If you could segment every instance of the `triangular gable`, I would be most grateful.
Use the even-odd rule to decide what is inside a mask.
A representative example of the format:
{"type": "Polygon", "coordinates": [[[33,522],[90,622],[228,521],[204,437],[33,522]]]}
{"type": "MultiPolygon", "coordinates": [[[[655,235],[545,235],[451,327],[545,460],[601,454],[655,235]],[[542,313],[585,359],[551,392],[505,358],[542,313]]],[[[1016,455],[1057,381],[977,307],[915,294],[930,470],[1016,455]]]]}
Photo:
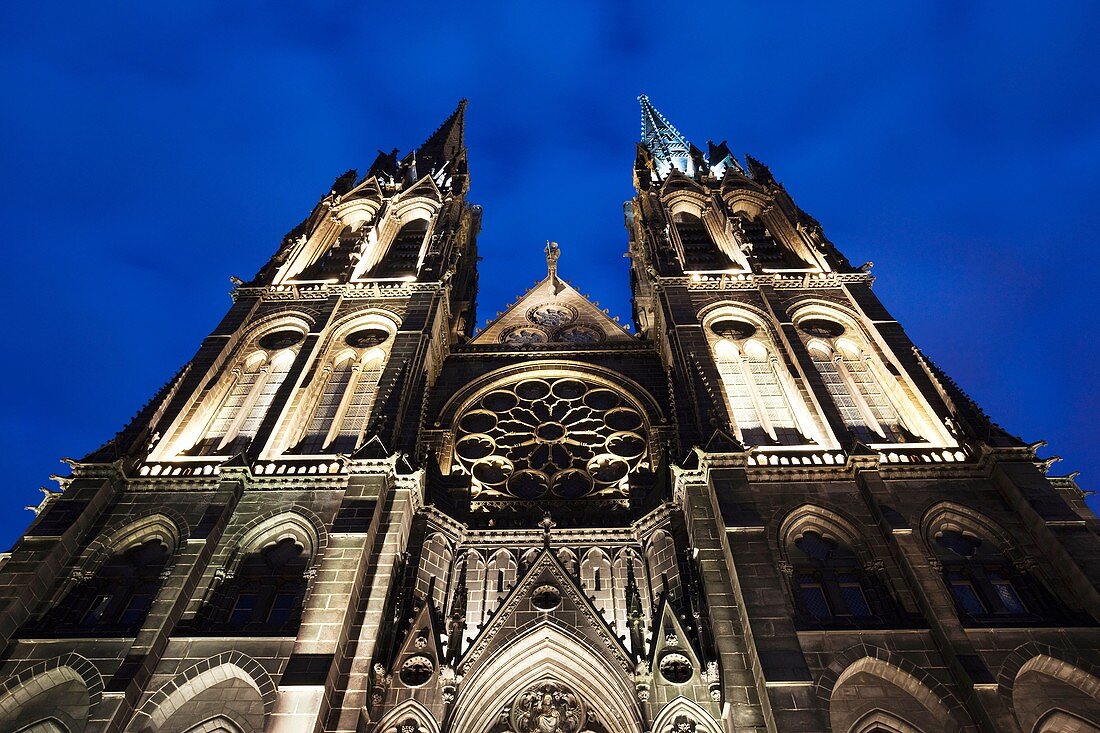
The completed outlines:
{"type": "Polygon", "coordinates": [[[381,190],[378,184],[376,176],[371,175],[341,197],[341,204],[336,208],[338,210],[350,201],[365,199],[381,202],[383,195],[381,190]]]}
{"type": "Polygon", "coordinates": [[[554,275],[548,275],[494,320],[472,340],[471,344],[505,344],[536,347],[541,344],[554,343],[595,344],[605,342],[622,342],[635,340],[623,327],[569,284],[554,275]]]}
{"type": "Polygon", "coordinates": [[[397,201],[401,201],[409,198],[422,197],[438,202],[442,201],[443,197],[433,178],[427,174],[423,174],[411,187],[406,190],[398,197],[397,201]]]}
{"type": "Polygon", "coordinates": [[[632,669],[633,664],[622,640],[618,638],[570,575],[549,550],[544,549],[523,577],[519,580],[462,657],[461,664],[464,670],[483,657],[490,656],[495,649],[512,641],[519,630],[538,623],[551,623],[585,640],[596,652],[609,654],[614,665],[625,670],[632,669]],[[556,605],[550,606],[556,592],[556,605]]]}
{"type": "Polygon", "coordinates": [[[651,673],[650,682],[651,686],[661,683],[671,683],[682,693],[705,701],[710,694],[707,688],[710,671],[703,668],[702,658],[692,639],[688,636],[667,596],[663,598],[654,620],[653,635],[648,662],[651,673]],[[694,687],[695,695],[690,694],[694,687]]]}
{"type": "Polygon", "coordinates": [[[406,631],[404,640],[398,650],[394,661],[398,664],[408,657],[420,655],[429,657],[436,663],[440,662],[443,658],[439,628],[432,605],[429,600],[425,600],[411,625],[406,631]]]}

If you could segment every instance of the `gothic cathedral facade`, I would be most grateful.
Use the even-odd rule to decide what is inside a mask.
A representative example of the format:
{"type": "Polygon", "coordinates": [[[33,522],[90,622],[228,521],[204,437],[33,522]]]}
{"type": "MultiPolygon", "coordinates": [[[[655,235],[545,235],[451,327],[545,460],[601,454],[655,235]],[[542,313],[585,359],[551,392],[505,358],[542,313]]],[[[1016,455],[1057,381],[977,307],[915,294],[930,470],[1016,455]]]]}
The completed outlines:
{"type": "Polygon", "coordinates": [[[72,465],[0,568],[0,732],[33,733],[1100,733],[1100,526],[1071,477],[1052,476],[1036,449],[1003,431],[919,350],[873,294],[868,267],[853,267],[761,162],[734,157],[724,143],[697,149],[642,97],[642,135],[633,170],[636,195],[625,207],[635,328],[621,326],[564,280],[569,254],[548,243],[546,276],[481,331],[474,330],[480,208],[470,203],[463,103],[423,145],[406,155],[380,154],[365,175],[343,174],[250,282],[236,281],[231,309],[188,364],[107,444],[72,465]]]}

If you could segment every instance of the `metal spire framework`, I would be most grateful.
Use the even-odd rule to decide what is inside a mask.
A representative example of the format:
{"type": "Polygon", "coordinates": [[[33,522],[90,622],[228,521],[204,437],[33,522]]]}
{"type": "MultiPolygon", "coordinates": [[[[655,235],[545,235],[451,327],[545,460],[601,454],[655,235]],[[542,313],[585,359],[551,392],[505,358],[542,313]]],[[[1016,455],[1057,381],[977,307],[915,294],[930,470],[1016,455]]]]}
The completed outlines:
{"type": "Polygon", "coordinates": [[[657,170],[661,177],[666,176],[674,167],[691,176],[693,167],[690,154],[691,144],[652,104],[645,94],[638,97],[641,107],[641,122],[642,142],[654,157],[657,170]]]}

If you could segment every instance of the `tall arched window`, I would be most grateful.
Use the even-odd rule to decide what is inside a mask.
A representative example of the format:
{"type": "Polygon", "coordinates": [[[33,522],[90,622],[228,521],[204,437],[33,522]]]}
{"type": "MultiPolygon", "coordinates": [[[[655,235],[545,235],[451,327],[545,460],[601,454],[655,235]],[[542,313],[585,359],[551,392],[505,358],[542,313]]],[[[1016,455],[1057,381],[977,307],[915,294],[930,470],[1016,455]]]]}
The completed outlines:
{"type": "MultiPolygon", "coordinates": [[[[601,611],[606,621],[611,625],[615,625],[614,581],[611,562],[603,551],[597,548],[593,548],[586,553],[581,561],[580,574],[581,585],[589,596],[595,599],[595,607],[601,611]]],[[[615,633],[621,633],[625,631],[625,627],[618,627],[615,633]]]]}
{"type": "Polygon", "coordinates": [[[187,455],[233,455],[244,449],[254,438],[278,391],[289,372],[304,336],[300,330],[284,328],[270,331],[248,343],[239,353],[243,354],[232,368],[216,382],[181,428],[182,438],[175,442],[190,446],[183,452],[187,455]]]}
{"type": "Polygon", "coordinates": [[[744,444],[760,446],[820,443],[819,431],[812,419],[791,376],[776,354],[774,344],[763,327],[742,318],[724,314],[709,320],[708,336],[721,379],[735,437],[744,444]]]}
{"type": "Polygon", "coordinates": [[[684,262],[684,271],[723,271],[733,267],[733,263],[712,238],[703,220],[696,214],[681,210],[673,214],[673,222],[680,241],[684,262]]]}
{"type": "Polygon", "coordinates": [[[101,566],[92,578],[81,583],[43,618],[42,625],[56,633],[77,634],[84,633],[102,635],[129,635],[137,632],[144,621],[162,581],[160,577],[169,559],[170,549],[159,539],[150,539],[113,556],[101,566]]]}
{"type": "Polygon", "coordinates": [[[429,222],[426,218],[414,218],[403,224],[392,240],[383,258],[375,267],[369,276],[380,278],[415,278],[419,269],[421,251],[427,234],[429,222]]]}
{"type": "Polygon", "coordinates": [[[356,328],[342,338],[335,339],[334,349],[341,349],[334,357],[324,357],[328,362],[314,377],[316,383],[312,397],[306,399],[308,417],[302,421],[297,433],[290,441],[293,445],[289,452],[295,454],[352,453],[364,443],[367,437],[366,433],[380,378],[392,345],[392,324],[385,327],[373,322],[356,328]]]}
{"type": "Polygon", "coordinates": [[[204,607],[196,624],[196,630],[220,633],[227,632],[269,634],[289,633],[296,629],[301,617],[302,603],[306,588],[306,572],[310,561],[303,548],[292,536],[284,538],[246,555],[237,566],[232,577],[223,581],[211,602],[204,607]]]}
{"type": "Polygon", "coordinates": [[[886,367],[855,327],[843,325],[837,321],[816,316],[798,320],[798,329],[807,345],[812,360],[845,425],[855,438],[867,444],[917,442],[933,439],[935,433],[923,408],[915,403],[915,398],[886,367]]]}

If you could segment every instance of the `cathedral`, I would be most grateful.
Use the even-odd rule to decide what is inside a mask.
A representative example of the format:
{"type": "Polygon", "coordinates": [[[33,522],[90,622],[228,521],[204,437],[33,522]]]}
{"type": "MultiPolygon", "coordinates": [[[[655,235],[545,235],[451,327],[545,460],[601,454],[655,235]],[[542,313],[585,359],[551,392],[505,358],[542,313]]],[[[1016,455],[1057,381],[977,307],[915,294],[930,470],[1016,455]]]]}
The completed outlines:
{"type": "Polygon", "coordinates": [[[1052,475],[1037,449],[1004,431],[917,347],[874,295],[869,267],[852,265],[760,160],[736,157],[724,143],[695,147],[643,96],[633,178],[636,195],[623,206],[634,324],[620,324],[568,282],[570,247],[548,242],[542,278],[481,330],[475,330],[481,208],[467,200],[470,178],[463,103],[415,151],[380,153],[364,174],[349,170],[336,181],[249,282],[234,279],[232,306],[189,361],[109,442],[78,461],[36,508],[36,519],[0,564],[0,733],[1100,733],[1100,526],[1072,477],[1052,475]]]}

